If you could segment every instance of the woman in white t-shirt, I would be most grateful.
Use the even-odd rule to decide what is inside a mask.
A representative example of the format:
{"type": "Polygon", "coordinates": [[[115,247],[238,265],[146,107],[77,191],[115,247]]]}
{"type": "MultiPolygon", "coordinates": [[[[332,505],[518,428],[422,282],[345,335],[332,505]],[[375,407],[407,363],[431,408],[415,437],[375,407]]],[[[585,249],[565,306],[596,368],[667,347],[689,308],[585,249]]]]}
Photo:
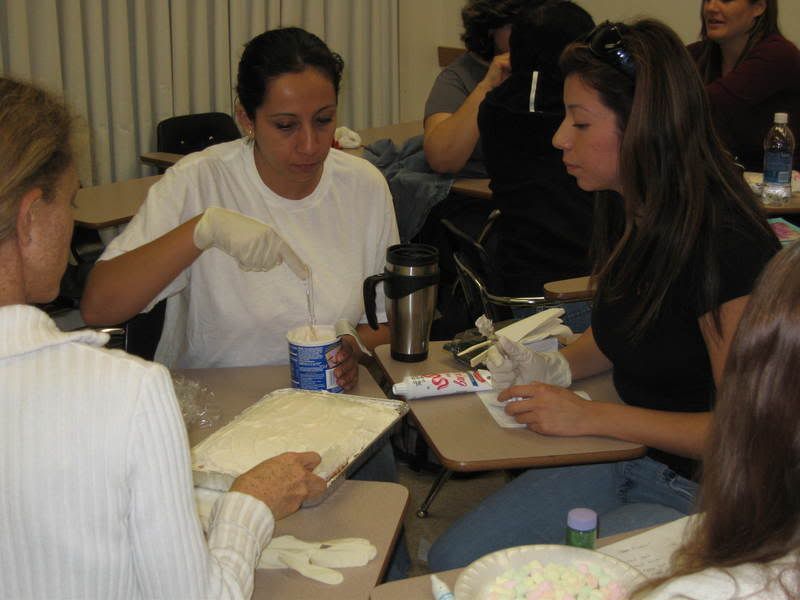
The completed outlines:
{"type": "MultiPolygon", "coordinates": [[[[169,366],[190,367],[240,366],[288,363],[286,331],[308,323],[306,265],[313,281],[317,323],[332,323],[342,319],[359,324],[357,330],[367,349],[389,341],[385,323],[376,333],[366,326],[361,288],[365,277],[383,270],[386,248],[399,241],[391,196],[382,174],[366,161],[331,148],[336,121],[338,89],[343,67],[342,60],[314,35],[295,27],[265,32],[247,43],[239,64],[237,118],[246,138],[210,147],[178,161],[150,191],[145,204],[120,236],[113,240],[90,275],[81,306],[84,321],[96,325],[122,322],[168,297],[167,321],[156,358],[169,366]]],[[[354,337],[345,335],[338,357],[337,382],[346,390],[356,384],[358,374],[357,361],[361,353],[354,337]]],[[[386,322],[385,307],[379,302],[379,320],[386,322]]]]}
{"type": "Polygon", "coordinates": [[[721,383],[704,456],[700,495],[700,515],[692,522],[685,544],[673,555],[674,571],[668,577],[650,583],[634,597],[655,600],[687,599],[691,600],[774,599],[797,598],[800,587],[800,373],[800,244],[795,243],[775,256],[765,268],[745,310],[731,345],[721,383]]]}
{"type": "Polygon", "coordinates": [[[169,374],[164,367],[103,346],[109,336],[93,331],[61,332],[49,316],[32,304],[50,302],[57,294],[67,263],[73,223],[72,206],[79,184],[70,146],[71,118],[62,103],[36,87],[12,79],[0,78],[0,373],[0,597],[9,598],[251,598],[255,567],[261,552],[272,535],[275,521],[295,511],[306,497],[324,492],[325,482],[311,472],[321,458],[315,453],[287,453],[264,462],[237,478],[229,491],[215,502],[206,543],[195,508],[187,436],[169,374]]]}

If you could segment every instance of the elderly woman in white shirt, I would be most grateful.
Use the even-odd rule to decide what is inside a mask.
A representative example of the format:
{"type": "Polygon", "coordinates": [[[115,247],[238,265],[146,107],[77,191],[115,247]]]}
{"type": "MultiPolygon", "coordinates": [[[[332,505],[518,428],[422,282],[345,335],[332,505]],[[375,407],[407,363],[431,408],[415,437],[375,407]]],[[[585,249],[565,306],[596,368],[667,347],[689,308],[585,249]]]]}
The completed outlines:
{"type": "Polygon", "coordinates": [[[286,454],[264,462],[239,478],[214,506],[207,543],[194,508],[187,438],[168,372],[164,367],[103,347],[107,335],[89,331],[62,333],[48,315],[31,305],[54,299],[66,266],[73,223],[71,205],[79,186],[70,148],[71,118],[63,105],[43,90],[11,79],[0,78],[0,400],[0,589],[5,597],[89,598],[250,598],[254,568],[261,550],[273,533],[274,521],[295,511],[303,500],[324,490],[324,482],[310,472],[320,460],[316,453],[286,454]]]}

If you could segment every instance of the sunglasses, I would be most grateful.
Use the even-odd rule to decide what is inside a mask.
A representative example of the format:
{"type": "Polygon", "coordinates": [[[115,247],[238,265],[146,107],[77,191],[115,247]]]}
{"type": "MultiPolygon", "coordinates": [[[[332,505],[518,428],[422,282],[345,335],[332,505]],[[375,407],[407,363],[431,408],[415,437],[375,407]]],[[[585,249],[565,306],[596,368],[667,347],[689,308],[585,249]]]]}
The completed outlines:
{"type": "Polygon", "coordinates": [[[606,21],[599,25],[588,34],[584,40],[593,55],[624,74],[630,79],[635,81],[636,71],[635,63],[625,47],[623,35],[628,29],[624,24],[606,21]]]}

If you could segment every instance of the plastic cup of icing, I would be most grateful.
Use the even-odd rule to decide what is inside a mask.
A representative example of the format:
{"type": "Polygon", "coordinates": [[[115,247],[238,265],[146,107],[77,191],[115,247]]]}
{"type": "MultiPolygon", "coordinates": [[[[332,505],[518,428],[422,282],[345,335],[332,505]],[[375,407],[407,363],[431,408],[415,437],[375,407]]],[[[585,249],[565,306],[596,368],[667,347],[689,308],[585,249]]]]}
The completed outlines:
{"type": "Polygon", "coordinates": [[[341,340],[336,336],[334,326],[318,325],[313,328],[305,325],[290,330],[287,334],[289,352],[292,387],[310,390],[321,390],[337,393],[342,392],[342,388],[337,384],[334,374],[334,370],[337,365],[336,356],[341,346],[341,340]]]}

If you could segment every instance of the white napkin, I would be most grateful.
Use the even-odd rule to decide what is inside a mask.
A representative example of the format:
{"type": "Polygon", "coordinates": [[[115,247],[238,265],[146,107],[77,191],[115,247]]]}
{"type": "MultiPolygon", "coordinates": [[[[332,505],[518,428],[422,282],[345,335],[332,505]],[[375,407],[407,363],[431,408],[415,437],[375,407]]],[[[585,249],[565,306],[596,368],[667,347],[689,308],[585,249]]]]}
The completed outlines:
{"type": "MultiPolygon", "coordinates": [[[[318,542],[301,540],[291,535],[284,535],[272,539],[262,552],[257,568],[266,569],[278,569],[291,568],[306,577],[331,585],[337,585],[343,581],[343,575],[336,568],[364,566],[377,555],[377,548],[364,538],[344,538],[318,542]]],[[[196,507],[203,529],[207,533],[211,511],[216,500],[224,492],[195,487],[194,492],[196,507]]]]}
{"type": "MultiPolygon", "coordinates": [[[[501,428],[526,428],[525,424],[518,423],[513,416],[507,414],[504,409],[508,401],[504,402],[497,401],[498,392],[490,391],[485,392],[478,392],[478,396],[486,408],[490,415],[501,428]]],[[[588,401],[592,401],[590,395],[584,391],[574,391],[575,394],[588,401]]]]}
{"type": "Polygon", "coordinates": [[[494,325],[491,319],[489,319],[485,314],[479,316],[475,323],[478,330],[481,335],[487,338],[489,338],[494,335],[494,325]]]}
{"type": "Polygon", "coordinates": [[[335,140],[341,148],[351,149],[360,147],[362,143],[361,136],[356,132],[346,127],[343,126],[335,128],[334,137],[335,140]]]}

